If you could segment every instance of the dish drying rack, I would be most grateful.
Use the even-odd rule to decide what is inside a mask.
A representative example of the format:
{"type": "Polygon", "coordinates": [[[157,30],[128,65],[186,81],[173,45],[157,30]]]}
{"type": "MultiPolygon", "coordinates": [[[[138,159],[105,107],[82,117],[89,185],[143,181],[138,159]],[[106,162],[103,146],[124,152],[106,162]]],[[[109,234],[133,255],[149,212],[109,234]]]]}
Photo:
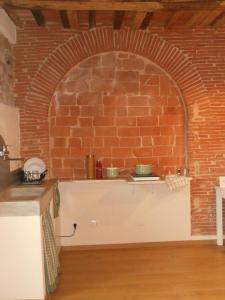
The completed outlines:
{"type": "Polygon", "coordinates": [[[42,182],[42,181],[47,173],[47,170],[45,170],[45,171],[41,173],[38,171],[23,171],[23,176],[22,180],[23,184],[41,184],[42,182]]]}

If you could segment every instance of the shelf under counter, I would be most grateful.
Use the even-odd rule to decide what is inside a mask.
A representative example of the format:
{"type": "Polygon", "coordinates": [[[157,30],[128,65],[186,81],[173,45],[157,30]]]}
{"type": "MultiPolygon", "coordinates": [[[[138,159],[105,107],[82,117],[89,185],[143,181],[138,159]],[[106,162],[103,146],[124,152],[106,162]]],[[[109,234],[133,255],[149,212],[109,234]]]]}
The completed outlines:
{"type": "MultiPolygon", "coordinates": [[[[117,177],[119,178],[109,179],[105,178],[101,179],[78,179],[64,180],[60,180],[60,182],[64,182],[83,183],[113,183],[122,182],[126,182],[129,184],[139,185],[156,184],[162,184],[167,182],[163,179],[155,180],[132,180],[132,177],[117,177]]],[[[184,177],[188,180],[190,180],[193,178],[189,177],[184,177]]]]}

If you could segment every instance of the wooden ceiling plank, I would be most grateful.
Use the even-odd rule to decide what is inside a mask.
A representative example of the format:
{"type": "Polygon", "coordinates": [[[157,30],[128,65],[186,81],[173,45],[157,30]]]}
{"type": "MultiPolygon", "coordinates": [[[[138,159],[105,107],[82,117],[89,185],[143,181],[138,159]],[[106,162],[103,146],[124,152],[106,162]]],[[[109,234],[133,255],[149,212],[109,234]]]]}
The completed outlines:
{"type": "Polygon", "coordinates": [[[76,11],[67,11],[67,15],[69,23],[71,28],[75,29],[75,28],[79,27],[79,23],[78,14],[76,11]]]}
{"type": "Polygon", "coordinates": [[[166,25],[168,26],[166,27],[171,27],[176,24],[179,19],[180,16],[179,11],[176,11],[176,13],[175,11],[169,20],[166,25]]]}
{"type": "Polygon", "coordinates": [[[16,10],[11,7],[7,5],[3,5],[5,6],[3,7],[5,11],[14,24],[18,27],[22,27],[23,25],[23,23],[19,16],[15,11],[16,10]]]}
{"type": "Polygon", "coordinates": [[[146,12],[137,12],[134,17],[132,24],[132,28],[135,29],[140,29],[143,22],[146,16],[146,12]]]}
{"type": "Polygon", "coordinates": [[[166,27],[178,26],[182,26],[193,16],[193,12],[191,11],[177,11],[173,13],[173,14],[166,24],[168,26],[166,27]]]}
{"type": "Polygon", "coordinates": [[[225,13],[223,13],[217,17],[211,25],[214,27],[216,27],[223,26],[225,23],[225,13]]]}
{"type": "Polygon", "coordinates": [[[189,28],[193,26],[200,25],[205,19],[209,13],[209,11],[208,11],[200,10],[202,11],[195,12],[195,14],[186,22],[185,26],[189,28]]]}
{"type": "Polygon", "coordinates": [[[147,12],[144,19],[143,20],[142,24],[141,25],[140,29],[145,30],[149,25],[152,18],[153,14],[152,12],[147,12]]]}
{"type": "Polygon", "coordinates": [[[215,10],[214,10],[211,12],[210,13],[201,24],[203,26],[208,26],[214,23],[215,20],[216,22],[217,18],[218,18],[223,14],[224,10],[225,9],[217,9],[215,10]]]}
{"type": "Polygon", "coordinates": [[[70,27],[70,23],[68,18],[67,11],[65,10],[61,10],[60,12],[60,16],[62,24],[65,29],[69,29],[70,27]]]}
{"type": "Polygon", "coordinates": [[[0,0],[0,6],[7,4],[15,7],[33,9],[39,9],[70,10],[101,10],[128,11],[151,12],[162,10],[210,10],[218,8],[225,8],[225,0],[221,0],[209,1],[203,0],[193,1],[188,0],[178,1],[180,0],[172,1],[145,1],[115,1],[99,1],[95,0],[91,1],[82,1],[63,0],[65,1],[57,0],[17,0],[0,0]]]}
{"type": "Polygon", "coordinates": [[[124,11],[115,11],[114,18],[114,22],[113,26],[115,30],[120,30],[124,19],[125,13],[124,11]]]}
{"type": "Polygon", "coordinates": [[[45,18],[41,10],[31,10],[33,16],[38,26],[45,26],[45,18]]]}
{"type": "Polygon", "coordinates": [[[88,19],[89,29],[96,27],[96,11],[92,11],[92,10],[88,12],[88,19]]]}

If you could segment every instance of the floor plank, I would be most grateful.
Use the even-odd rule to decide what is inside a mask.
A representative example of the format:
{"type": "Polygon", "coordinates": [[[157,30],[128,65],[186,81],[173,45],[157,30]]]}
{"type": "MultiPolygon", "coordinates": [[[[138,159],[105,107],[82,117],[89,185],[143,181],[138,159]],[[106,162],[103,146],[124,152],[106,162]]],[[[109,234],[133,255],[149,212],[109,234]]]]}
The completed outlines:
{"type": "Polygon", "coordinates": [[[157,245],[152,247],[105,250],[73,251],[63,251],[61,255],[61,269],[60,282],[56,292],[49,297],[48,300],[159,300],[198,300],[202,299],[207,300],[225,300],[225,251],[223,247],[219,247],[214,244],[202,244],[190,245],[157,245]]]}

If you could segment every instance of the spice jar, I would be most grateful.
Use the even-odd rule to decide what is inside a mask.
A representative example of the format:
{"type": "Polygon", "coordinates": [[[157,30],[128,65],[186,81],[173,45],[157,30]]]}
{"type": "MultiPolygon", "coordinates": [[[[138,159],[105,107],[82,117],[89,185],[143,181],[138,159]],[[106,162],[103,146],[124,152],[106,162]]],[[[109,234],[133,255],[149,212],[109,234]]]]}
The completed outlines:
{"type": "Polygon", "coordinates": [[[96,179],[102,179],[103,177],[102,162],[99,160],[97,160],[96,163],[96,170],[95,168],[96,179]]]}
{"type": "Polygon", "coordinates": [[[86,169],[87,179],[94,179],[95,177],[95,159],[94,155],[90,154],[89,154],[87,155],[86,156],[86,169]]]}

